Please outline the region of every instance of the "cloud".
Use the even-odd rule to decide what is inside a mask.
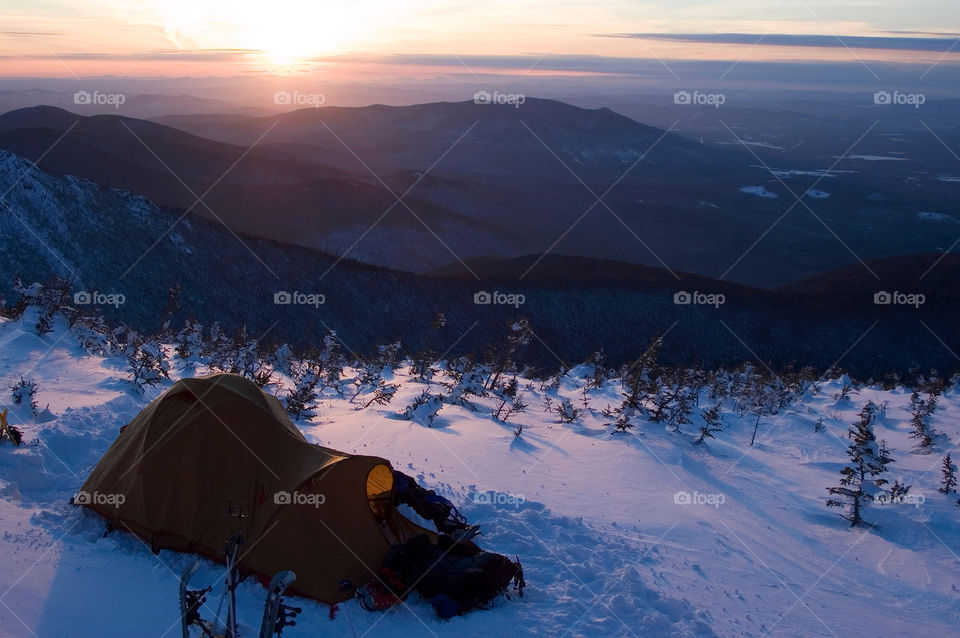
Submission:
[[[952,36],[948,38],[938,37],[903,37],[849,36],[786,34],[726,33],[704,34],[647,33],[612,33],[608,34],[596,34],[597,37],[645,39],[708,44],[739,44],[764,46],[778,46],[844,48],[944,52],[957,44],[960,34],[938,34]]]
[[[66,34],[59,32],[43,32],[21,31],[14,31],[8,30],[6,31],[0,31],[0,35],[16,37],[24,37],[47,36],[47,37],[62,36]]]
[[[103,53],[74,53],[48,54],[40,53],[32,55],[0,55],[0,59],[35,60],[89,60],[108,61],[141,60],[164,61],[231,61],[239,57],[263,53],[256,49],[225,49],[197,49],[183,50],[177,49],[153,50],[143,54],[129,53],[125,54]]]

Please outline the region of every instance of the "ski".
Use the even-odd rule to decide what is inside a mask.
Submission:
[[[199,568],[199,561],[195,560],[182,572],[179,589],[179,604],[182,634],[182,638],[189,638],[189,629],[191,625],[197,625],[205,636],[210,637],[215,636],[210,624],[200,618],[198,609],[206,602],[206,595],[212,588],[208,587],[198,590],[188,590],[190,580]]]
[[[191,615],[190,606],[188,600],[188,588],[190,580],[199,568],[199,561],[195,560],[189,564],[182,574],[179,587],[179,604],[182,634],[182,638],[189,638],[189,627],[191,620],[187,617]]]
[[[276,574],[271,580],[265,602],[260,632],[260,638],[271,638],[275,633],[279,634],[285,626],[296,624],[292,620],[302,609],[283,605],[282,600],[282,595],[289,585],[295,581],[296,575],[291,570],[284,570]]]
[[[238,519],[237,530],[227,541],[224,552],[226,559],[227,574],[226,579],[227,592],[229,596],[225,629],[225,638],[238,638],[239,632],[237,621],[236,589],[242,580],[237,565],[239,549],[245,542],[241,529],[242,519],[248,518],[243,512],[242,504],[235,509],[231,501],[229,501],[225,512],[231,520],[232,525],[234,519]]]

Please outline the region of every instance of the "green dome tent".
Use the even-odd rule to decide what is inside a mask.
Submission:
[[[154,548],[198,553],[218,561],[227,538],[239,529],[246,540],[239,552],[239,566],[266,577],[286,568],[297,573],[295,592],[331,603],[350,597],[351,591],[340,591],[340,581],[347,580],[357,586],[373,578],[391,545],[425,531],[395,511],[392,501],[393,475],[389,462],[379,457],[352,455],[308,443],[288,417],[278,400],[239,375],[221,374],[181,380],[144,409],[125,427],[89,476],[74,501],[107,517],[114,529],[126,529],[145,539]],[[225,514],[228,504],[243,511],[243,518]]]

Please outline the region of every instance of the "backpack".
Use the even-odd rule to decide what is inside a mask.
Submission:
[[[440,617],[448,618],[474,609],[485,607],[500,594],[506,592],[512,581],[520,596],[525,583],[519,559],[514,561],[502,555],[484,551],[471,541],[456,540],[443,534],[434,545],[426,535],[422,534],[389,549],[385,564],[408,588],[412,588],[431,601]]]

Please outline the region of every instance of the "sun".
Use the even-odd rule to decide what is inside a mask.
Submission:
[[[207,0],[195,3],[184,0],[168,0],[164,10],[164,27],[170,39],[183,48],[232,49],[252,51],[261,64],[279,69],[300,65],[312,58],[345,52],[356,46],[369,46],[383,14],[382,0],[356,0],[352,2],[324,0],[232,0]]]
[[[299,63],[312,57],[341,52],[357,39],[363,29],[363,22],[343,3],[304,2],[297,0],[282,0],[278,2],[257,3],[248,16],[238,15],[245,42],[244,47],[261,51],[265,62],[279,66]]]

